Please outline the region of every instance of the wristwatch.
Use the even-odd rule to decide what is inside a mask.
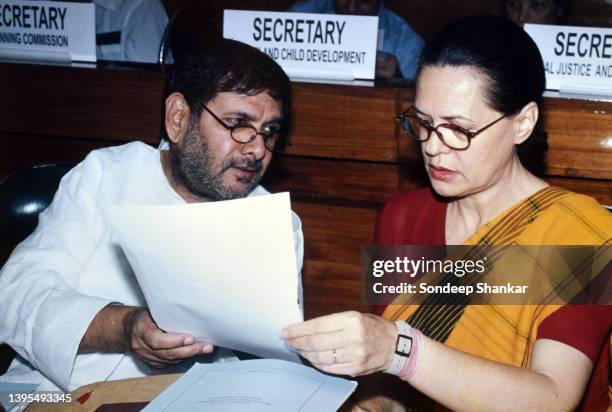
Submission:
[[[395,375],[399,375],[408,361],[411,354],[413,339],[411,335],[411,327],[404,321],[397,321],[395,322],[398,332],[395,348],[395,352],[392,360],[388,368],[383,372]]]

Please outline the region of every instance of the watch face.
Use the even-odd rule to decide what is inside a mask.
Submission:
[[[407,357],[410,356],[411,351],[412,347],[412,337],[405,335],[399,334],[397,339],[396,348],[396,354]]]

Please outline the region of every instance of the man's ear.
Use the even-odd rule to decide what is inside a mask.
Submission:
[[[174,92],[165,99],[165,127],[168,138],[174,143],[178,144],[187,132],[189,127],[190,115],[189,107],[182,93]]]
[[[517,145],[523,143],[530,136],[536,125],[539,115],[538,105],[533,101],[525,105],[518,114],[514,116],[515,128],[515,134],[514,143]]]

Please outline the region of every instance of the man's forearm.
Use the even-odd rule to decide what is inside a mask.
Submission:
[[[80,343],[78,353],[84,353],[97,351],[106,352],[127,352],[130,348],[130,339],[128,335],[131,326],[144,309],[139,307],[116,305],[108,305],[98,312],[89,326],[85,334]]]

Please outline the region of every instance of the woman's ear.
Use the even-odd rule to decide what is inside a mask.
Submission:
[[[518,114],[514,116],[515,128],[515,134],[514,143],[518,145],[524,142],[530,136],[536,125],[539,115],[538,105],[533,101],[525,105]]]
[[[165,127],[168,138],[174,143],[178,144],[187,132],[189,127],[190,112],[189,107],[182,93],[174,92],[165,99]]]

